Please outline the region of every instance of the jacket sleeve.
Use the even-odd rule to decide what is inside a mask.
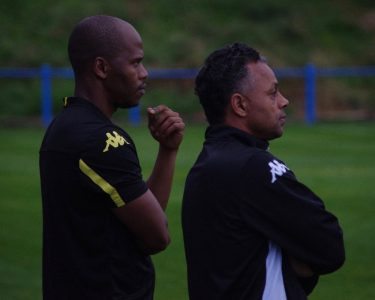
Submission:
[[[244,176],[240,176],[242,181],[239,188],[239,194],[242,217],[248,225],[279,245],[285,252],[310,266],[315,274],[324,274],[332,272],[341,267],[345,259],[345,255],[342,230],[337,219],[333,214],[326,210],[323,201],[307,187],[298,181],[292,171],[283,163],[267,152],[261,152],[254,155],[243,168]]]

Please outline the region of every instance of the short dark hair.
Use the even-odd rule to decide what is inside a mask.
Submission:
[[[195,91],[204,110],[208,123],[212,125],[223,123],[225,115],[225,110],[229,102],[231,95],[240,89],[242,81],[248,74],[246,64],[263,60],[259,53],[254,49],[242,43],[235,43],[216,50],[207,57],[203,66],[200,70],[195,80]]]
[[[119,35],[117,24],[124,21],[115,17],[103,15],[98,15],[85,18],[75,26],[69,38],[68,47],[68,53],[71,65],[76,75],[85,71],[89,63],[99,56],[110,59],[116,57],[120,50],[122,45],[120,41],[123,41]]]

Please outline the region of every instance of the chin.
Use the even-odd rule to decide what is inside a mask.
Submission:
[[[283,130],[281,130],[279,131],[274,133],[267,138],[267,140],[271,140],[279,138],[283,135]]]

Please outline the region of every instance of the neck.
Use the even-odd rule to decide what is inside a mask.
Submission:
[[[233,118],[227,117],[224,123],[225,124],[229,126],[233,127],[248,133],[251,134],[253,133],[247,128],[247,127],[243,120],[239,118]]]
[[[76,84],[74,92],[74,96],[78,97],[83,98],[89,101],[93,104],[100,110],[110,119],[115,111],[115,107],[111,103],[103,89],[94,84],[90,84],[86,82],[84,83],[76,81]]]

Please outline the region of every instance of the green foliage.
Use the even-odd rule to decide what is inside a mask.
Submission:
[[[0,79],[0,87],[1,93],[0,100],[0,115],[13,115],[17,114],[18,116],[33,115],[37,115],[40,110],[40,103],[39,99],[40,89],[40,84],[38,79]]]
[[[46,62],[58,66],[67,66],[66,43],[72,27],[85,16],[96,14],[111,14],[127,19],[138,28],[144,39],[146,54],[146,60],[151,66],[166,67],[178,66],[183,67],[199,66],[206,55],[213,49],[237,40],[246,42],[261,50],[272,61],[280,65],[298,65],[305,64],[307,60],[319,64],[375,64],[373,48],[374,42],[374,27],[371,22],[364,22],[374,11],[375,7],[372,1],[341,0],[337,1],[258,0],[254,1],[237,0],[229,1],[218,0],[214,1],[206,0],[179,1],[165,0],[149,2],[144,0],[117,1],[113,0],[104,1],[96,0],[81,2],[71,0],[52,2],[44,0],[37,0],[30,2],[3,0],[0,4],[0,24],[3,30],[0,40],[0,66],[37,66]]]
[[[373,21],[375,13],[375,2],[370,0],[333,0],[329,1],[269,0],[241,0],[223,1],[200,0],[182,1],[162,0],[158,1],[132,0],[126,1],[110,0],[104,1],[96,0],[79,2],[74,0],[57,1],[37,0],[30,2],[23,2],[19,0],[1,0],[0,5],[0,25],[2,32],[0,39],[0,67],[39,67],[44,63],[49,63],[53,67],[68,67],[69,63],[66,51],[68,37],[74,25],[84,17],[96,14],[108,14],[123,18],[133,23],[143,37],[145,52],[145,65],[149,68],[199,68],[205,57],[213,50],[226,44],[238,41],[245,42],[260,50],[273,67],[294,66],[304,66],[308,61],[318,66],[334,66],[375,65],[375,26]],[[0,118],[10,118],[38,114],[40,101],[39,82],[27,80],[8,80],[0,78]],[[181,88],[180,83],[170,82],[165,85],[151,82],[149,90],[142,105],[146,106],[153,103],[171,103],[173,107],[192,118],[199,107],[193,94],[191,84]],[[340,85],[328,86],[332,91],[321,101],[328,102],[337,98],[336,92],[340,90],[341,100],[365,108],[368,119],[374,115],[373,81],[368,84],[364,83],[361,87],[348,82],[346,86]],[[54,97],[54,112],[59,110],[62,96],[73,94],[72,81],[56,80],[53,87]],[[303,95],[291,99],[293,103],[303,101]],[[288,90],[282,86],[282,90],[293,95],[294,90],[287,85]],[[298,85],[304,86],[301,80]]]
[[[313,300],[326,299],[347,299],[366,300],[375,298],[373,283],[375,279],[375,264],[373,257],[375,242],[371,237],[375,229],[373,202],[375,195],[373,184],[375,180],[375,142],[374,138],[375,123],[330,123],[308,127],[298,124],[287,126],[285,136],[271,143],[271,151],[283,160],[296,174],[298,178],[324,199],[326,205],[339,219],[344,231],[347,259],[344,267],[334,274],[322,276],[318,286],[309,299]],[[38,151],[43,133],[41,129],[0,129],[0,138],[2,142],[0,149],[0,187],[2,194],[0,204],[0,290],[1,300],[28,300],[41,299],[41,205],[38,168]],[[172,239],[172,243],[165,252],[154,256],[157,278],[155,300],[176,299],[182,300],[187,299],[186,266],[184,256],[180,216],[181,202],[185,178],[201,147],[205,127],[188,125],[186,129],[186,134],[177,159],[174,184],[167,212]],[[125,126],[136,142],[145,178],[151,172],[157,149],[157,144],[151,140],[147,130],[143,127],[134,128]]]

